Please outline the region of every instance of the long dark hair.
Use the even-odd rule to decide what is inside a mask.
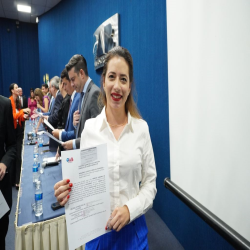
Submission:
[[[20,97],[17,97],[15,103],[16,109],[20,110],[19,109],[21,108],[21,104],[19,98]],[[9,90],[12,97],[12,90],[14,90],[14,86],[18,84],[15,83],[13,83],[9,86]]]
[[[32,88],[30,88],[30,99],[31,99],[35,100],[34,89]],[[31,93],[33,93],[33,97],[32,98]]]
[[[39,101],[38,101],[41,106],[43,106],[43,97],[44,95],[40,88],[36,88],[34,92],[34,95],[39,97]]]

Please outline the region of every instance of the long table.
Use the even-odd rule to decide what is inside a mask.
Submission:
[[[54,195],[54,184],[62,179],[62,175],[61,162],[59,165],[45,168],[43,173],[40,177],[42,182],[43,194],[43,215],[39,217],[35,216],[32,206],[34,202],[34,195],[35,187],[33,183],[32,167],[33,165],[33,146],[28,144],[27,133],[31,132],[32,128],[28,121],[25,122],[25,130],[23,144],[23,148],[22,165],[20,179],[20,186],[18,194],[18,198],[16,211],[15,228],[16,232],[15,239],[15,250],[68,250],[67,230],[65,216],[65,209],[63,208],[53,211],[51,207],[52,203],[56,202],[56,199]],[[45,152],[46,157],[51,157],[55,156],[55,152]],[[44,142],[49,141],[48,137],[44,135]],[[83,250],[84,246],[77,248],[77,250]],[[49,146],[43,148],[44,151],[48,150]]]

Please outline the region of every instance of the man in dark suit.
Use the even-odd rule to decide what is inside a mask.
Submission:
[[[82,55],[77,54],[72,57],[69,62],[66,66],[71,84],[75,88],[76,92],[81,94],[79,101],[79,106],[78,110],[74,114],[74,121],[76,139],[68,141],[63,144],[64,149],[68,150],[71,149],[80,148],[80,141],[81,133],[84,128],[85,123],[87,119],[96,117],[100,113],[101,109],[98,105],[98,98],[100,91],[99,87],[95,85],[91,78],[88,75],[87,63],[85,59]]]
[[[71,95],[68,94],[63,87],[63,84],[62,79],[60,79],[59,88],[61,95],[62,93],[63,98],[60,109],[59,108],[58,116],[59,120],[58,121],[57,128],[60,129],[65,129],[65,127],[68,115],[70,104]]]
[[[67,70],[65,69],[64,69],[61,74],[61,79],[63,87],[63,88],[70,97],[70,107],[68,112],[64,130],[54,129],[56,130],[52,131],[53,136],[60,140],[64,142],[73,139],[75,139],[75,129],[73,125],[73,115],[76,110],[78,110],[78,108],[80,93],[76,93],[75,89],[71,86]]]
[[[0,105],[1,109],[0,124],[0,189],[10,209],[12,205],[12,190],[10,178],[9,173],[10,169],[14,163],[15,156],[16,152],[16,142],[14,126],[13,121],[12,108],[10,100],[0,95]],[[3,250],[5,249],[5,239],[8,229],[9,220],[9,216],[10,210],[0,219],[0,249]]]
[[[50,81],[50,90],[54,99],[54,103],[52,107],[50,112],[44,113],[43,117],[48,120],[51,125],[55,128],[56,128],[59,120],[58,113],[61,106],[63,100],[63,96],[61,94],[59,90],[59,85],[60,79],[58,76],[54,76]]]
[[[21,87],[18,88],[19,92],[19,98],[21,105],[21,109],[27,108],[28,106],[27,98],[24,96],[23,95],[23,91]]]

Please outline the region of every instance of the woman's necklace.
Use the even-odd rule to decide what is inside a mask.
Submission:
[[[127,122],[128,121],[124,122],[123,124],[110,124],[108,121],[108,123],[110,127],[119,127],[124,126]]]

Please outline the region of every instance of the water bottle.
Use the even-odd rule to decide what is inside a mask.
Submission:
[[[37,183],[39,180],[39,176],[40,176],[39,172],[39,168],[38,164],[37,157],[34,158],[33,167],[33,183]]]
[[[42,168],[43,154],[44,154],[43,149],[43,139],[41,135],[38,137],[38,152],[39,156],[38,163],[41,175],[42,173],[43,175],[44,170],[43,166]]]
[[[37,142],[36,142],[33,149],[33,158],[37,158],[36,157],[38,158],[39,154],[38,151],[38,147]]]
[[[32,132],[35,133],[36,127],[35,123],[35,119],[33,119],[32,122]]]
[[[41,181],[37,181],[36,185],[35,196],[35,216],[41,216],[43,213],[43,193],[42,188]]]

